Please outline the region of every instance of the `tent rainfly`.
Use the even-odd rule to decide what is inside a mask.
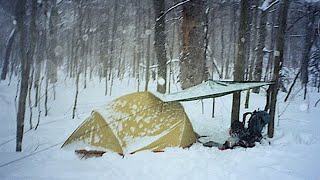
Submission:
[[[241,91],[254,88],[273,84],[272,82],[243,82],[223,81],[219,81],[209,80],[200,84],[178,92],[169,94],[162,94],[155,92],[154,91],[154,95],[158,97],[160,99],[165,102],[184,101],[190,101],[202,99],[219,97],[236,92],[237,91]]]
[[[196,135],[182,105],[177,102],[164,102],[149,92],[137,92],[118,98],[102,109],[94,110],[91,115],[77,128],[65,142],[62,147],[69,147],[75,149],[90,149],[106,151],[112,151],[121,154],[133,153],[144,150],[161,151],[167,147],[187,147],[196,142]]]

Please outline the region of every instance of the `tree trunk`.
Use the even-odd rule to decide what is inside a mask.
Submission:
[[[102,26],[103,30],[100,36],[100,53],[99,51],[100,63],[101,63],[103,67],[102,68],[102,72],[104,78],[105,76],[105,95],[107,95],[108,89],[108,58],[109,40],[109,35],[108,20],[105,21]],[[108,15],[107,17],[109,17]]]
[[[2,69],[1,76],[1,80],[5,80],[8,72],[9,61],[13,45],[13,43],[15,38],[16,32],[17,32],[15,28],[14,28],[11,33],[8,39],[6,47],[5,55]]]
[[[72,119],[74,119],[76,114],[77,104],[78,99],[79,87],[79,81],[80,71],[78,67],[78,71],[76,77],[76,92],[75,97],[73,110],[72,115]]]
[[[225,22],[224,24],[225,21],[221,18],[223,17],[220,17],[221,32],[220,36],[221,42],[221,49],[220,53],[221,61],[221,71],[222,77],[225,71],[224,68],[225,70],[225,65],[226,61],[225,63],[224,51],[225,47],[224,38],[224,28],[225,30],[224,26]],[[224,75],[224,79],[226,76],[227,75]]]
[[[271,93],[270,108],[269,114],[270,112],[271,119],[270,123],[268,125],[268,135],[271,139],[274,135],[274,124],[276,105],[277,99],[278,87],[280,75],[280,71],[282,67],[283,61],[283,55],[285,40],[285,33],[287,22],[287,17],[289,4],[289,0],[282,0],[280,3],[280,8],[279,12],[280,12],[278,20],[278,31],[276,41],[276,47],[274,57],[275,55],[275,60],[272,81],[273,79],[274,83],[270,88]]]
[[[211,39],[210,42],[210,58],[212,62],[212,67],[211,78],[213,79],[214,74],[214,70],[215,68],[219,76],[219,78],[222,78],[223,75],[220,75],[220,72],[215,62],[216,46],[216,38],[215,40],[216,33],[216,29],[218,29],[211,26],[209,26],[210,30],[210,35],[209,35]],[[213,25],[216,18],[217,11],[217,7],[214,6],[211,11],[210,22],[211,20]]]
[[[22,143],[24,131],[25,107],[26,109],[26,99],[28,92],[29,66],[30,65],[26,55],[26,51],[25,47],[26,41],[26,32],[24,23],[26,16],[25,8],[26,4],[26,0],[21,0],[16,2],[16,13],[17,27],[20,34],[20,46],[21,70],[21,81],[19,99],[17,117],[17,123],[16,144],[16,151],[19,152],[22,150]]]
[[[39,34],[38,33],[39,40],[37,40],[38,45],[37,46],[37,50],[36,59],[34,84],[35,92],[35,100],[34,105],[35,107],[40,106],[40,97],[41,87],[41,83],[44,78],[43,76],[41,80],[40,81],[41,71],[41,65],[43,61],[44,63],[47,55],[47,24],[48,16],[47,18],[48,4],[47,0],[42,1],[43,4],[42,11],[43,12],[39,11],[38,15],[41,15],[42,12],[44,15],[42,22],[44,24],[42,30],[38,32]],[[46,98],[46,104],[47,102],[47,94],[45,94]],[[40,109],[39,111],[39,115],[38,117],[40,118]],[[47,104],[44,105],[47,107]],[[41,107],[38,107],[39,110]]]
[[[31,91],[33,82],[34,74],[34,68],[32,68],[30,80],[29,78],[29,87],[28,91],[29,91],[28,97],[29,111],[30,114],[29,119],[29,130],[33,129],[32,119],[33,113],[32,108],[33,110],[32,106],[31,95]]]
[[[30,47],[30,48],[28,52],[27,53],[27,58],[30,64],[29,66],[33,65],[33,62],[35,50],[37,42],[37,36],[38,36],[36,28],[36,24],[37,8],[37,0],[32,0],[32,4],[31,19],[29,31],[30,34],[31,32]],[[30,129],[34,128],[33,127],[32,122],[32,109],[31,94],[31,90],[33,82],[34,72],[34,66],[32,69],[31,76],[29,80],[29,102],[30,117],[29,118]]]
[[[253,2],[249,1],[248,12],[248,24],[247,31],[245,39],[246,39],[246,45],[245,50],[246,48],[245,55],[245,65],[244,76],[244,80],[248,80],[249,78],[249,74],[250,68],[249,68],[251,63],[250,60],[251,39],[253,18],[252,3]]]
[[[145,89],[143,90],[148,91],[148,87],[150,78],[150,71],[149,67],[150,69],[151,53],[150,51],[151,47],[151,34],[149,33],[146,35],[148,36],[147,41],[147,49],[146,66],[146,71],[145,82],[146,80],[145,85]],[[149,9],[148,12],[148,17],[149,15],[148,22],[148,30],[151,31],[151,9]]]
[[[205,0],[195,0],[195,1],[184,3],[182,13],[183,14],[182,25],[182,56],[180,62],[180,78],[182,90],[199,84],[208,79],[207,69],[204,55],[205,47],[205,25],[204,27],[205,19]]]
[[[36,59],[35,72],[34,86],[35,90],[35,102],[34,106],[37,107],[38,105],[39,96],[40,90],[40,85],[41,67],[41,63],[44,62],[46,49],[46,32],[44,31],[42,31],[38,45],[37,55]]]
[[[229,69],[230,65],[231,54],[231,50],[233,46],[232,39],[233,41],[233,36],[234,30],[233,32],[234,26],[233,17],[232,19],[231,17],[230,22],[229,37],[228,50],[226,58],[225,75],[225,79],[229,79],[230,77]],[[235,14],[235,12],[233,12],[233,6],[235,5],[231,5],[229,12],[229,14],[232,18],[232,14]]]
[[[262,76],[262,70],[264,54],[265,41],[266,37],[266,28],[267,16],[267,12],[261,10],[260,17],[261,15],[259,26],[258,38],[257,51],[257,58],[255,63],[254,80],[256,81],[260,81]],[[253,91],[255,93],[259,93],[260,89],[261,88],[254,88]]]
[[[109,75],[109,80],[111,80],[111,82],[109,94],[111,97],[112,91],[114,77],[113,79],[113,62],[115,58],[115,51],[114,53],[115,45],[115,39],[117,28],[117,19],[118,5],[118,1],[115,1],[114,9],[113,20],[112,30],[111,39],[111,43],[110,48],[111,46],[110,53],[109,68],[110,68]]]
[[[238,48],[237,42],[239,33],[238,34],[239,24],[237,24],[237,23],[239,19],[237,17],[238,7],[239,7],[237,3],[234,3],[233,5],[233,9],[234,13],[233,14],[232,19],[234,23],[233,34],[233,43],[234,45],[233,50],[234,48],[233,53],[234,53],[233,60],[234,61],[232,61],[235,66],[236,63]]]
[[[166,40],[165,27],[165,17],[164,13],[165,9],[165,1],[163,0],[153,0],[153,5],[155,13],[155,22],[156,20],[155,27],[154,46],[158,63],[158,76],[157,91],[161,93],[166,93],[167,75],[167,67],[166,63],[167,61],[165,45]],[[163,80],[160,79],[164,79],[164,83],[158,83],[162,81]]]
[[[49,76],[50,83],[54,84],[55,83],[57,82],[57,68],[58,64],[57,53],[57,33],[58,29],[57,25],[58,21],[58,10],[56,5],[56,1],[51,1],[51,11],[49,21],[49,30],[48,28],[49,34],[48,54],[47,62],[49,66],[47,66],[48,78]]]
[[[45,100],[44,104],[45,108],[45,116],[49,115],[48,114],[49,109],[48,108],[48,90],[49,80],[48,75],[47,73],[45,88]]]
[[[83,55],[83,47],[84,45],[82,35],[83,37],[84,14],[85,10],[84,9],[85,6],[83,4],[84,1],[81,1],[79,7],[78,12],[79,10],[78,18],[79,16],[78,34],[79,32],[76,42],[75,53],[75,57],[74,59],[76,67],[75,66],[76,76],[76,88],[75,97],[72,115],[72,119],[74,119],[75,118],[78,100],[79,88],[79,80],[81,71],[80,58],[80,57],[78,56]],[[107,77],[106,78],[107,80]]]
[[[90,61],[89,57],[90,49],[90,45],[91,47],[90,41],[92,38],[90,34],[90,32],[92,21],[90,16],[91,14],[91,7],[90,9],[87,5],[86,7],[87,9],[85,10],[87,14],[86,23],[87,26],[85,30],[85,36],[88,37],[83,39],[84,41],[84,58],[83,56],[84,64],[84,70],[83,68],[84,74],[84,89],[86,89],[87,85],[87,76],[88,64],[88,60]]]
[[[246,39],[246,33],[248,30],[248,16],[249,0],[242,0],[241,3],[239,32],[238,45],[237,61],[235,62],[234,71],[234,80],[237,81],[243,81],[244,79],[245,62],[246,62],[245,58],[246,52],[246,44],[249,39]],[[231,118],[231,123],[236,122],[234,121],[239,121],[240,105],[241,96],[240,92],[234,92],[233,95],[232,109]]]
[[[306,29],[305,44],[304,43],[303,57],[301,65],[301,80],[302,84],[304,87],[304,99],[306,99],[307,88],[308,80],[309,82],[308,75],[308,71],[310,55],[310,51],[313,44],[312,42],[312,38],[314,33],[313,27],[316,15],[313,13],[311,13],[308,17],[307,25]],[[315,11],[312,9],[312,5],[310,2],[308,5],[308,12],[310,12]]]
[[[254,65],[256,61],[256,55],[257,49],[256,51],[257,45],[258,28],[258,24],[259,6],[259,1],[261,0],[255,0],[254,2],[253,9],[253,13],[252,11],[253,17],[251,31],[252,36],[250,50],[251,51],[250,56],[249,76],[249,80],[253,80]]]

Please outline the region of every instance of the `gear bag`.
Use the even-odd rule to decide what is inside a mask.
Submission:
[[[265,111],[253,111],[255,112],[250,112],[244,113],[242,122],[238,121],[233,122],[231,125],[230,131],[229,133],[231,137],[222,145],[220,149],[231,149],[236,146],[239,146],[247,148],[248,147],[253,147],[255,146],[255,142],[260,142],[262,138],[262,137],[261,133],[263,129],[270,121],[270,115]],[[248,114],[252,115],[250,116],[248,123],[248,128],[245,127],[245,121]],[[230,138],[232,141],[237,140],[237,142],[230,143]]]

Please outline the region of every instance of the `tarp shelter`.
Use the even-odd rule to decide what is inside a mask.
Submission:
[[[196,142],[196,135],[182,105],[177,102],[164,102],[149,92],[138,92],[120,97],[101,109],[95,110],[92,113],[71,135],[65,142],[62,147],[69,147],[77,149],[85,149],[88,147],[95,150],[113,151],[122,154],[133,153],[144,150],[161,151],[167,147],[187,147]]]
[[[219,97],[239,91],[241,91],[254,88],[273,84],[272,82],[243,82],[223,81],[219,81],[209,80],[200,84],[184,90],[175,93],[167,94],[153,93],[164,102],[183,101],[190,101],[202,99]]]

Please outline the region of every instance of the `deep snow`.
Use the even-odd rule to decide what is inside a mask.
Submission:
[[[23,141],[23,153],[15,153],[15,129],[16,111],[14,99],[16,93],[17,79],[14,79],[9,87],[7,81],[0,82],[0,166],[6,163],[34,153],[37,153],[0,168],[0,179],[145,179],[246,179],[250,180],[277,179],[309,179],[313,180],[320,179],[320,175],[318,166],[320,162],[320,104],[315,109],[314,104],[320,97],[317,92],[310,92],[307,100],[303,102],[302,91],[294,92],[288,103],[283,103],[285,94],[280,93],[278,101],[278,114],[281,120],[276,119],[275,137],[271,140],[271,145],[265,142],[250,149],[239,148],[232,150],[221,151],[215,148],[205,148],[198,142],[188,149],[168,148],[162,153],[154,153],[146,151],[123,157],[113,153],[106,153],[102,157],[80,160],[72,151],[59,148],[64,141],[86,117],[90,115],[92,109],[99,107],[124,94],[136,91],[136,82],[125,80],[121,82],[116,80],[111,96],[104,96],[104,81],[92,80],[88,83],[88,88],[84,90],[81,85],[76,119],[71,119],[73,100],[75,92],[74,83],[70,80],[61,81],[56,86],[56,101],[50,94],[49,103],[50,109],[47,117],[43,117],[42,113],[39,129],[26,132]],[[232,95],[216,98],[215,118],[211,118],[212,99],[204,100],[204,111],[203,115],[200,101],[185,102],[183,104],[196,132],[201,135],[206,135],[210,137],[199,139],[203,141],[212,140],[223,142],[227,137],[228,128],[230,124],[230,115]],[[242,109],[241,113],[264,107],[265,101],[264,92],[259,95],[251,94],[249,110]],[[29,129],[29,112],[26,113],[25,130]],[[34,125],[37,120],[37,109],[34,109],[33,116]],[[155,84],[151,83],[150,87],[154,90]],[[54,146],[41,152],[38,151]],[[242,97],[246,96],[244,91]]]

